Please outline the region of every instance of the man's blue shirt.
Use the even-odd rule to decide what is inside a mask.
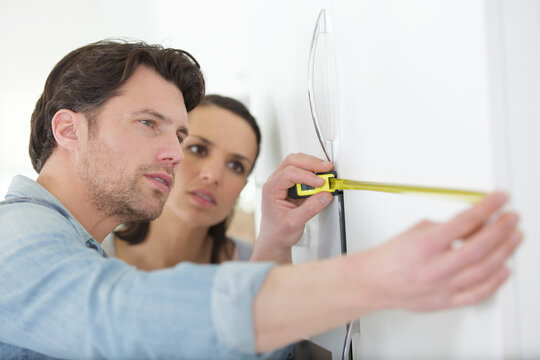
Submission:
[[[181,263],[173,268],[150,272],[140,271],[118,259],[106,257],[101,247],[56,198],[34,181],[20,175],[13,179],[5,200],[0,207],[0,359],[46,358],[124,358],[245,359],[279,357],[277,353],[256,356],[252,314],[253,300],[273,263],[226,263],[218,266]]]

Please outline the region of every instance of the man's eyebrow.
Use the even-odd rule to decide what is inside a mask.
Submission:
[[[142,109],[137,111],[136,111],[132,114],[137,115],[150,115],[159,119],[168,124],[172,124],[172,120],[159,112],[152,109]],[[188,135],[188,131],[187,126],[183,125],[176,130],[186,135],[187,136]]]
[[[163,121],[167,123],[171,123],[172,122],[169,118],[162,114],[152,109],[143,109],[136,111],[132,114],[137,115],[150,115],[154,117],[158,118]]]

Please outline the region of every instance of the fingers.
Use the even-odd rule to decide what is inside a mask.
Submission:
[[[459,290],[473,287],[487,280],[493,274],[503,268],[506,261],[512,254],[521,242],[522,238],[522,233],[519,231],[515,231],[509,235],[509,238],[504,241],[493,251],[489,255],[486,260],[472,265],[463,270],[452,279],[449,284],[454,289]]]
[[[263,193],[275,199],[286,199],[288,189],[298,183],[308,185],[314,187],[319,187],[324,185],[324,180],[313,173],[316,172],[324,172],[333,169],[333,164],[306,154],[299,153],[297,154],[291,154],[285,159],[271,176],[264,186]]]
[[[331,202],[333,198],[332,194],[325,192],[321,192],[310,197],[306,199],[304,203],[297,208],[292,211],[291,217],[299,224],[305,224],[309,220],[316,215],[321,211]]]
[[[464,290],[453,295],[450,301],[449,307],[455,307],[469,305],[477,303],[493,295],[498,288],[502,285],[509,275],[509,271],[506,267],[502,267],[492,274],[491,274],[487,280],[474,287]]]
[[[263,187],[263,194],[279,199],[286,199],[288,195],[288,189],[298,183],[304,184],[315,187],[319,187],[324,185],[324,179],[317,176],[312,172],[295,167],[289,166],[276,173],[267,181]]]
[[[496,212],[507,202],[507,196],[502,193],[493,193],[493,194],[486,196],[483,201],[471,208],[459,214],[449,221],[441,226],[440,233],[437,241],[441,248],[445,248],[451,245],[453,241],[465,238],[480,227]]]
[[[287,167],[292,166],[313,172],[324,172],[329,171],[333,169],[333,164],[331,163],[313,156],[302,153],[298,153],[294,154],[289,154],[278,167],[276,170],[277,173]]]
[[[466,240],[460,248],[447,252],[439,263],[439,274],[444,277],[453,276],[470,266],[475,264],[483,267],[492,252],[500,246],[510,242],[511,235],[517,231],[518,216],[513,213],[505,213],[499,217],[496,221],[484,226]]]
[[[413,236],[424,235],[434,230],[439,224],[436,222],[429,220],[422,220],[404,232],[403,231],[402,236]]]
[[[298,183],[308,185],[314,187],[319,187],[324,185],[325,181],[320,177],[314,174],[313,172],[305,170],[293,166],[289,166],[275,173],[267,182],[264,186],[263,192],[275,198],[282,199],[286,199],[288,195],[288,189]]]

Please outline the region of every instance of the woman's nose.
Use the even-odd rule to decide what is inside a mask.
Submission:
[[[216,185],[220,184],[222,179],[223,173],[223,167],[220,163],[215,161],[209,160],[204,163],[201,169],[200,174],[200,178],[206,183]]]

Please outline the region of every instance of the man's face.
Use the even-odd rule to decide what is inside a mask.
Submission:
[[[187,135],[187,114],[182,93],[173,83],[167,81],[150,68],[140,66],[120,89],[120,93],[106,102],[98,112],[93,131],[82,141],[78,174],[88,189],[89,200],[104,215],[113,217],[122,222],[155,219],[161,212],[164,203],[172,186],[176,167],[183,158],[180,144]]]

